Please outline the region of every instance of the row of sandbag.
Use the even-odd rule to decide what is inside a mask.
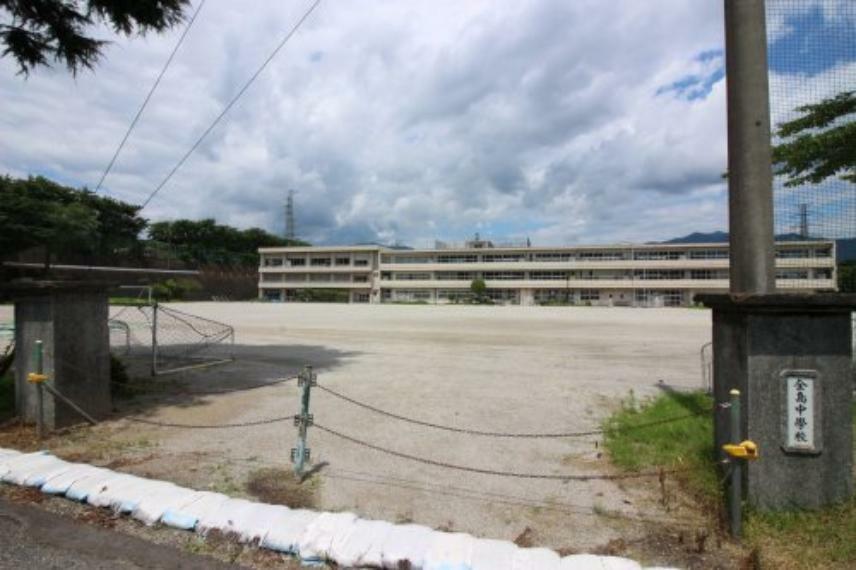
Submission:
[[[322,513],[236,499],[218,493],[194,491],[168,482],[147,479],[87,465],[66,462],[46,452],[24,453],[0,448],[0,478],[3,482],[39,488],[46,494],[63,495],[74,500],[128,514],[149,525],[159,522],[170,527],[196,531],[203,534],[215,530],[238,537],[241,541],[258,543],[261,547],[296,555],[305,561],[334,561],[342,567],[358,567],[399,568],[402,561],[407,560],[413,569],[436,570],[559,570],[582,569],[613,570],[639,570],[640,566],[629,559],[588,555],[574,555],[561,558],[551,550],[539,548],[520,548],[510,542],[475,538],[467,534],[439,532],[420,525],[395,525],[381,521],[361,520],[351,513]]]

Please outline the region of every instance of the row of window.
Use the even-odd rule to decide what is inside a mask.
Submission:
[[[728,249],[709,249],[673,250],[606,251],[553,252],[525,253],[469,254],[407,255],[392,255],[386,254],[382,256],[382,263],[404,264],[455,263],[538,262],[605,261],[623,261],[627,260],[650,261],[675,260],[709,260],[718,259],[727,260],[729,256]],[[783,259],[806,258],[829,258],[833,252],[829,246],[813,248],[779,248],[775,257]]]

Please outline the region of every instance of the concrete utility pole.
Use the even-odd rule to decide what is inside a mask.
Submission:
[[[729,210],[730,256],[730,289],[732,294],[766,294],[775,292],[775,264],[772,182],[772,160],[765,13],[765,0],[725,0],[725,42],[727,93]]]

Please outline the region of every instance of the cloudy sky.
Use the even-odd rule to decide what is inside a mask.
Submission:
[[[726,167],[722,2],[693,0],[421,1],[325,0],[220,124],[143,212],[150,220],[210,217],[240,227],[259,226],[281,233],[286,190],[295,188],[298,235],[318,244],[374,241],[429,245],[436,239],[463,240],[476,232],[499,239],[529,238],[536,244],[595,243],[661,239],[726,228],[726,197],[721,175]],[[73,186],[94,186],[181,32],[123,39],[102,28],[96,35],[114,40],[97,69],[71,78],[62,68],[18,76],[13,60],[0,58],[0,171],[17,176],[41,174]],[[101,191],[138,204],[147,197],[311,4],[311,0],[241,2],[208,0]],[[851,35],[840,51],[810,65],[783,58],[774,65],[772,85],[791,105],[832,93],[834,86],[805,90],[805,76],[855,71]],[[771,19],[771,34],[781,47],[803,41],[819,26],[839,26],[856,33],[855,11],[836,11],[850,0],[805,1],[794,14]]]

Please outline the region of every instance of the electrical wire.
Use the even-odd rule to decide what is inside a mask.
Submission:
[[[198,138],[190,148],[181,158],[167,175],[150,194],[142,204],[141,210],[145,208],[193,153],[207,136],[247,90],[278,53],[293,36],[320,3],[322,0],[316,0],[291,29],[267,58],[214,120]]]
[[[137,112],[102,175],[95,188],[94,192],[98,192],[109,173],[132,132],[170,65],[201,10],[204,5],[206,0],[201,0],[198,6],[178,40],[164,65]]]

